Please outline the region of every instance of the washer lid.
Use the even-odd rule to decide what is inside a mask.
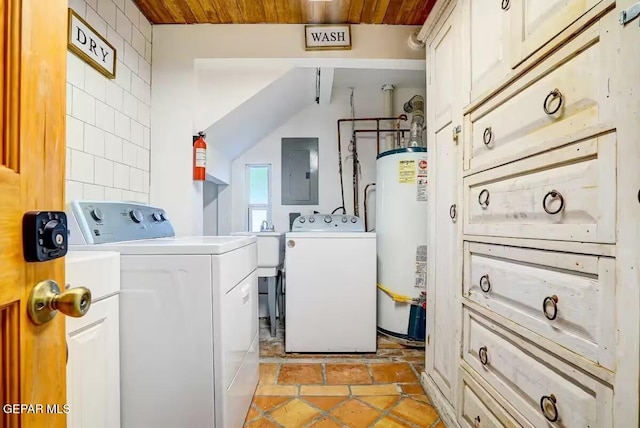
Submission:
[[[117,251],[124,255],[218,255],[223,254],[256,242],[257,240],[255,236],[194,236],[190,237],[173,237],[131,241],[110,243],[89,245],[70,245],[70,250]]]

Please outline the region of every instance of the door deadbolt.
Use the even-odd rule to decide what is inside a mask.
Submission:
[[[66,213],[57,211],[31,211],[24,214],[22,226],[23,238],[23,251],[26,262],[42,262],[62,257],[66,255],[68,249],[67,240],[68,231]]]
[[[55,317],[59,311],[68,316],[77,317],[82,317],[87,313],[91,305],[91,294],[90,290],[84,287],[78,287],[66,290],[61,293],[60,288],[56,282],[52,280],[45,280],[36,284],[31,293],[28,302],[28,313],[31,320],[38,325],[51,321]]]

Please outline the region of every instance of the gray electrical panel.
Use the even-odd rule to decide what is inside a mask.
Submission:
[[[282,138],[281,179],[281,189],[282,205],[318,205],[318,138]]]

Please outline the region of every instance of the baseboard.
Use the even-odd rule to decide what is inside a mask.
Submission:
[[[437,410],[443,423],[444,423],[446,427],[455,427],[460,428],[460,426],[457,422],[456,414],[450,403],[443,397],[438,388],[428,375],[424,371],[421,374],[421,383],[433,405]]]

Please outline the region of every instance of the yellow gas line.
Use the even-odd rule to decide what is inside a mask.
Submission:
[[[377,287],[384,292],[390,296],[394,301],[402,303],[413,303],[414,299],[408,296],[402,295],[394,292],[379,283],[377,283]]]

